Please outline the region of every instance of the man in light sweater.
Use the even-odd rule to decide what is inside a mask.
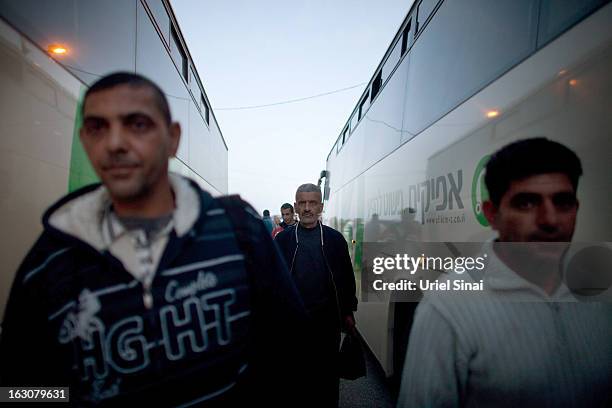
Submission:
[[[493,155],[487,165],[485,181],[491,199],[482,205],[485,216],[499,237],[494,242],[485,244],[483,251],[488,257],[488,264],[482,276],[486,293],[461,297],[456,294],[428,294],[418,307],[409,343],[397,407],[484,406],[608,406],[612,387],[612,309],[609,303],[578,302],[566,285],[559,266],[573,236],[579,204],[576,193],[582,166],[575,153],[558,143],[542,138],[520,140],[504,147]]]

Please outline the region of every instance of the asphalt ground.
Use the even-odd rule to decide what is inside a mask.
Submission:
[[[396,403],[396,396],[391,387],[390,382],[386,377],[382,369],[372,353],[364,343],[364,348],[366,359],[366,366],[367,376],[354,380],[340,380],[340,387],[339,408],[387,408],[394,407]]]

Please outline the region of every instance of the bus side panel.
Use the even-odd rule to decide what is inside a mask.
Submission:
[[[70,158],[75,118],[81,83],[51,60],[40,50],[0,19],[0,59],[2,66],[0,73],[0,122],[2,126],[2,136],[0,140],[0,175],[2,182],[0,205],[4,238],[0,247],[0,320],[2,315],[14,274],[26,253],[36,239],[41,230],[41,217],[44,210],[67,190],[70,170]]]

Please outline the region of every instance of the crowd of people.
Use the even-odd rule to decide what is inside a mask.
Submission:
[[[152,403],[157,406],[338,406],[338,377],[336,363],[341,329],[354,334],[355,282],[347,246],[341,234],[319,222],[323,198],[317,185],[305,184],[296,189],[295,205],[301,218],[296,222],[293,205],[282,204],[283,221],[275,229],[267,210],[262,220],[251,206],[236,196],[214,198],[191,180],[168,172],[168,162],[177,152],[181,134],[180,125],[171,118],[167,98],[155,83],[135,73],[114,73],[98,80],[85,91],[80,139],[100,182],[70,193],[51,206],[43,216],[43,232],[18,269],[3,319],[0,343],[0,386],[69,386],[70,401],[75,405],[112,405]]]
[[[275,221],[265,209],[262,217],[238,196],[214,198],[189,179],[168,172],[168,160],[176,154],[181,137],[180,125],[172,120],[166,97],[155,83],[135,73],[115,73],[97,80],[84,95],[80,140],[101,182],[70,193],[51,206],[43,216],[43,231],[17,272],[6,310],[0,341],[0,386],[69,386],[73,405],[153,404],[157,406],[291,406],[338,407],[339,392],[338,364],[341,332],[357,337],[355,276],[346,241],[341,233],[322,223],[323,200],[319,185],[304,183],[296,188],[294,205],[284,202]],[[574,302],[557,269],[567,243],[572,240],[578,209],[577,188],[582,169],[579,158],[566,147],[541,137],[516,142],[495,153],[487,166],[486,183],[491,196],[482,209],[499,238],[486,244],[492,259],[483,278],[491,290],[487,299],[457,301],[453,296],[428,296],[418,305],[409,341],[398,407],[479,406],[603,406],[612,402],[612,315],[608,304]],[[502,244],[552,242],[563,245],[513,247]]]
[[[297,224],[298,220],[297,214],[295,212],[294,206],[289,203],[283,203],[280,208],[280,216],[278,215],[270,216],[270,211],[267,209],[263,210],[262,219],[266,227],[269,231],[272,237],[275,238],[278,233],[289,227],[295,226]]]

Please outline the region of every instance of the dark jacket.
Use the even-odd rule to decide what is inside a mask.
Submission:
[[[341,233],[330,227],[321,224],[323,229],[323,242],[322,249],[326,265],[331,271],[337,291],[339,306],[342,316],[350,315],[353,311],[357,310],[357,299],[355,295],[356,290],[355,279],[347,244]],[[291,274],[293,270],[293,262],[295,258],[296,251],[300,251],[296,237],[296,228],[298,223],[285,229],[276,235],[275,240],[284,256]]]
[[[297,225],[297,222],[291,225],[287,224],[284,220],[282,221],[281,221],[279,225],[284,229],[289,228],[287,227],[292,227]]]
[[[303,336],[306,318],[305,311],[282,258],[260,219],[252,208],[245,207],[242,228],[251,247],[248,254],[240,250],[232,225],[219,202],[190,182],[200,200],[200,215],[190,230],[180,237],[172,230],[152,284],[153,305],[147,309],[143,303],[143,287],[123,266],[121,262],[107,251],[100,252],[85,242],[50,225],[49,217],[59,206],[99,187],[89,186],[70,194],[49,209],[43,218],[44,230],[17,272],[6,310],[0,342],[0,386],[70,386],[70,401],[78,406],[101,404],[120,405],[131,404],[165,406],[193,403],[211,406],[289,405],[301,382],[302,368],[294,347]]]

